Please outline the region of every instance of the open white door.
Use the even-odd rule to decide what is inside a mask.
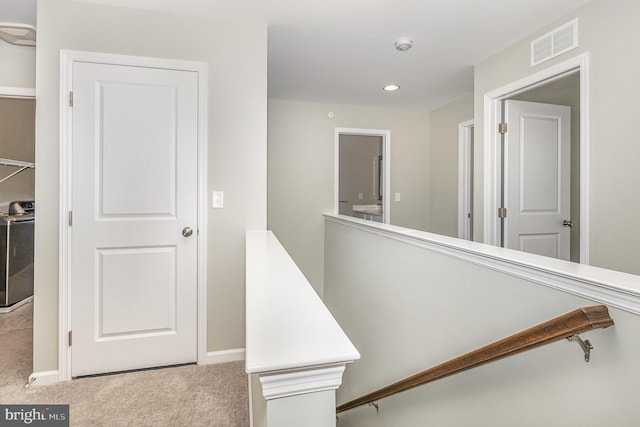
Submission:
[[[505,111],[508,127],[505,137],[505,171],[504,190],[507,215],[505,222],[505,246],[514,249],[567,260],[570,260],[570,221],[570,195],[570,107],[565,106],[519,101],[505,101]]]
[[[74,62],[73,79],[71,194],[72,213],[70,275],[71,329],[73,333],[71,375],[76,376],[192,362],[197,361],[197,258],[198,183],[197,170],[198,110],[198,75],[193,72],[146,67]]]

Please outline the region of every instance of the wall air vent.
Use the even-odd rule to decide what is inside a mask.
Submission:
[[[568,51],[578,47],[578,18],[538,38],[531,42],[531,65],[532,67],[557,56]]]

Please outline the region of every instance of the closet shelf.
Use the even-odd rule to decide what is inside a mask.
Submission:
[[[27,169],[35,169],[35,163],[15,160],[10,159],[0,158],[0,166],[7,166],[20,168],[16,171],[15,171],[1,179],[0,178],[0,183],[1,183],[9,179]]]
[[[0,165],[3,166],[26,167],[27,168],[35,168],[35,163],[9,159],[4,158],[0,158]]]

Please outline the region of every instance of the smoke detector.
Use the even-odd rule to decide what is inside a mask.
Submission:
[[[396,49],[399,51],[405,52],[411,48],[413,43],[413,40],[409,38],[401,38],[396,40],[394,44]]]

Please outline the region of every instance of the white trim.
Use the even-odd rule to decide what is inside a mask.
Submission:
[[[289,371],[259,374],[259,378],[262,386],[262,393],[264,398],[268,400],[304,394],[338,389],[342,383],[342,378],[345,368],[345,364],[335,366],[319,367],[297,371]]]
[[[61,381],[60,374],[58,370],[47,371],[35,372],[29,375],[27,385],[24,387],[29,387],[44,386],[54,384]]]
[[[32,294],[32,296],[26,298],[7,307],[0,307],[0,314],[9,313],[22,306],[28,303],[33,301],[34,298]]]
[[[254,407],[253,403],[254,401],[253,394],[252,375],[247,375],[248,390],[249,404],[249,423],[250,421],[249,427],[254,427]]]
[[[528,253],[454,238],[390,225],[375,223],[341,215],[324,213],[326,220],[382,236],[449,256],[564,292],[591,300],[635,314],[640,316],[640,276],[620,272]]]
[[[389,130],[360,129],[356,128],[335,128],[334,135],[334,211],[337,215],[339,211],[339,138],[341,134],[350,135],[379,136],[383,137],[383,161],[384,165],[383,174],[384,187],[383,194],[383,223],[390,224],[390,208],[391,195],[390,188],[391,175],[390,171],[391,159],[391,139]]]
[[[111,54],[78,51],[60,50],[60,155],[59,268],[59,337],[58,341],[59,365],[59,381],[71,380],[71,353],[67,340],[67,333],[71,324],[71,310],[69,286],[70,256],[70,228],[67,222],[67,215],[72,205],[71,180],[71,152],[70,147],[71,139],[72,109],[68,104],[68,94],[72,88],[73,76],[73,62],[100,63],[191,71],[198,74],[198,245],[198,307],[197,364],[206,364],[208,360],[207,347],[207,234],[207,150],[208,114],[207,63],[201,62]]]
[[[208,244],[208,196],[208,129],[208,67],[206,62],[191,63],[198,75],[198,183],[198,292],[198,333],[197,342],[198,348],[197,361],[200,365],[208,363],[208,344],[207,339],[208,317],[208,256],[207,252]]]
[[[500,240],[499,232],[500,228],[497,213],[500,201],[500,175],[499,171],[500,157],[500,152],[499,148],[500,140],[496,125],[500,119],[500,101],[521,92],[546,83],[552,80],[577,71],[580,73],[580,249],[580,263],[589,264],[589,241],[590,219],[589,215],[590,149],[590,130],[589,53],[587,52],[488,93],[484,94],[484,237],[484,242],[493,245],[498,245]]]
[[[215,364],[245,360],[246,353],[245,348],[238,348],[232,349],[219,351],[215,351],[206,353],[206,364]]]
[[[69,107],[67,96],[62,95],[70,92],[72,85],[72,71],[74,59],[73,53],[61,51],[60,56],[60,92],[59,96],[60,122],[60,165],[59,222],[59,292],[58,363],[60,381],[71,381],[71,351],[68,344],[68,333],[71,324],[70,297],[68,286],[68,278],[70,267],[69,256],[71,252],[69,230],[66,220],[69,209],[72,205],[71,192],[71,179],[70,175],[71,163],[70,139],[71,135],[72,111]]]
[[[36,94],[36,90],[32,88],[10,87],[0,87],[0,97],[9,98],[35,98]]]
[[[499,143],[495,139],[495,132],[494,125],[496,118],[500,116],[497,103],[485,95],[484,100],[484,150],[483,167],[484,171],[483,206],[484,210],[483,215],[483,239],[484,243],[495,246],[499,245],[500,239],[499,233],[500,228],[496,218],[497,210],[500,205],[500,175],[499,171],[500,157]]]
[[[473,201],[469,203],[471,188],[470,183],[471,139],[471,129],[474,125],[474,120],[472,119],[459,123],[458,128],[459,143],[458,150],[458,237],[467,240],[472,240],[470,222],[467,217]]]
[[[247,350],[245,371],[250,374],[265,374],[280,371],[302,370],[311,367],[315,369],[321,366],[334,366],[351,362],[359,359],[360,355],[347,336],[308,281],[273,233],[268,230],[246,231],[245,276],[246,337],[245,341]]]

